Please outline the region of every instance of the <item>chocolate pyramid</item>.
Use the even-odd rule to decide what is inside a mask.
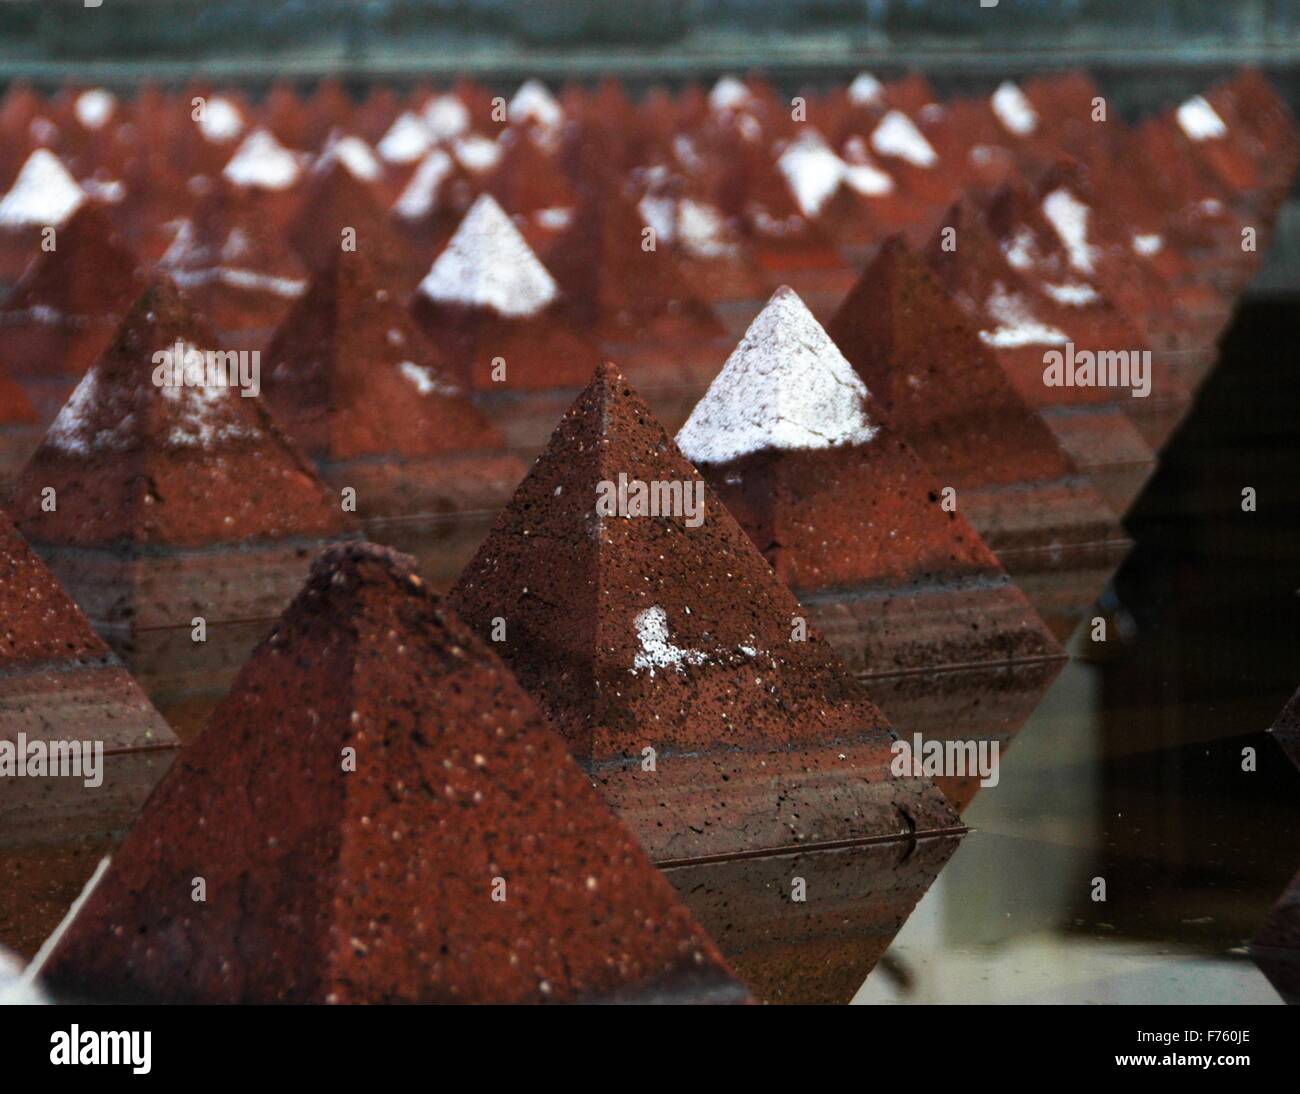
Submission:
[[[677,436],[680,449],[695,464],[779,576],[790,587],[853,670],[870,676],[982,663],[1060,658],[1060,648],[958,507],[950,512],[941,507],[943,485],[869,401],[868,388],[795,293],[782,287],[753,323]]]
[[[1296,766],[1300,768],[1300,691],[1299,689],[1283,709],[1270,731],[1274,738]]]
[[[216,357],[218,343],[171,282],[159,276],[136,302],[102,355],[87,372],[15,484],[12,503],[14,520],[98,626],[133,628],[189,624],[195,614],[213,620],[274,616],[305,569],[308,553],[348,528],[347,518],[301,454],[270,419],[259,398],[242,395],[257,388],[248,354],[241,363]],[[55,490],[56,509],[47,512],[47,489]],[[167,369],[161,353],[184,368]]]
[[[82,374],[107,343],[122,316],[143,286],[137,275],[138,262],[102,205],[85,201],[56,233],[54,251],[40,251],[0,308],[1,352],[13,375],[31,389],[46,421],[52,418]]]
[[[396,295],[382,285],[367,252],[346,253],[336,249],[270,343],[265,353],[267,401],[277,421],[318,465],[323,476],[335,486],[356,488],[359,515],[381,516],[500,506],[523,473],[522,463],[505,453],[503,438],[449,376],[445,362],[421,334]]]
[[[656,861],[945,829],[956,820],[928,781],[889,778],[891,734],[887,723],[815,628],[806,628],[807,615],[613,365],[605,364],[572,407],[448,598],[459,614],[484,635],[502,639],[495,648],[555,720],[573,752]],[[624,505],[605,515],[621,481],[634,494],[640,481],[702,501],[702,508],[652,516]]]
[[[887,240],[827,326],[827,332],[864,381],[873,398],[930,469],[958,491],[959,509],[1009,569],[1008,554],[1054,552],[1124,539],[1117,522],[1045,424],[1024,402],[964,314],[937,284],[923,261],[897,236]]]
[[[332,548],[316,561],[307,585],[242,671],[235,687],[155,795],[45,968],[49,984],[75,996],[203,1002],[449,1002],[746,1001],[746,993],[645,855],[608,812],[537,709],[494,654],[417,577],[410,559],[367,545]],[[206,881],[206,902],[191,900],[195,876]]]
[[[21,276],[30,261],[40,252],[43,230],[48,227],[62,227],[87,197],[60,158],[47,148],[40,147],[31,152],[7,191],[0,195],[0,284],[13,283]]]
[[[1124,411],[1113,388],[1045,385],[1045,352],[1065,352],[1071,336],[1054,319],[1048,320],[1043,297],[1009,264],[980,210],[968,199],[953,205],[924,255],[941,288],[963,309],[978,329],[980,340],[989,347],[1025,402],[1040,413],[1070,457],[1116,513],[1122,516],[1155,467],[1154,452]],[[956,230],[956,250],[944,249],[945,230]],[[1134,401],[1126,390],[1122,393],[1126,401]]]
[[[576,192],[553,157],[546,152],[524,131],[512,131],[499,162],[485,180],[484,188],[516,222],[525,238],[534,250],[544,253],[554,239],[570,226],[578,200]]]
[[[169,727],[91,626],[90,622],[5,515],[0,512],[0,616],[6,623],[0,646],[0,741],[14,743],[20,733],[34,741],[89,740],[102,742],[105,754],[176,746],[177,741]]]
[[[1296,874],[1280,896],[1249,945],[1250,955],[1288,1005],[1300,1005],[1300,874]]]

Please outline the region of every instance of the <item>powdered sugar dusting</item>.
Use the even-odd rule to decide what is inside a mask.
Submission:
[[[223,170],[224,176],[236,185],[274,190],[288,189],[297,182],[300,172],[299,158],[286,148],[266,129],[260,127],[246,137]]]
[[[377,145],[377,152],[387,162],[397,164],[413,163],[422,158],[433,144],[434,138],[424,120],[412,113],[404,111],[391,125]]]
[[[433,98],[426,104],[422,112],[423,120],[434,140],[448,140],[460,135],[469,129],[470,118],[468,109],[458,96],[451,94],[445,94]]]
[[[0,201],[0,226],[14,228],[62,225],[85,200],[86,195],[55,154],[41,147],[31,153],[10,190]]]
[[[1163,247],[1163,237],[1157,233],[1139,234],[1132,235],[1131,244],[1134,253],[1144,257],[1149,257],[1158,253]]]
[[[340,162],[356,179],[365,182],[374,182],[383,177],[384,169],[374,151],[366,141],[354,135],[342,135],[332,134],[321,157],[320,165],[324,166],[334,161]]]
[[[1197,142],[1215,139],[1221,139],[1227,135],[1228,129],[1227,125],[1209,102],[1200,94],[1187,100],[1178,107],[1176,113],[1177,123],[1188,139]]]
[[[780,288],[752,324],[676,437],[684,454],[695,463],[723,463],[763,449],[821,449],[869,442],[877,431],[866,415],[866,385],[793,290]]]
[[[1088,241],[1088,223],[1090,208],[1081,202],[1067,189],[1062,187],[1053,191],[1042,201],[1042,210],[1067,249],[1071,266],[1090,275],[1093,271],[1093,250]]]
[[[990,104],[999,121],[1008,132],[1016,136],[1028,136],[1037,129],[1038,117],[1030,102],[1017,85],[1011,81],[1003,81],[991,96]]]
[[[882,100],[884,89],[882,83],[872,75],[864,72],[857,75],[849,85],[847,94],[850,102],[859,106],[876,104]]]
[[[638,613],[635,617],[634,622],[639,648],[634,655],[633,670],[649,668],[652,678],[657,668],[670,668],[683,673],[685,664],[702,664],[707,656],[701,651],[678,647],[671,640],[666,610],[659,606],[653,606]]]
[[[229,401],[243,397],[238,390],[225,385],[192,386],[187,384],[158,388],[159,395],[169,406],[172,423],[167,439],[169,444],[181,447],[208,449],[225,441],[260,437],[260,430],[231,412],[235,404]],[[207,360],[207,352],[185,343],[183,351],[187,369],[191,361]]]
[[[723,75],[715,84],[708,95],[708,102],[711,110],[719,113],[742,108],[750,101],[751,94],[747,86],[733,75]]]
[[[212,143],[226,143],[233,140],[243,131],[245,123],[242,113],[232,101],[222,96],[215,96],[207,101],[196,123],[205,139]]]
[[[984,343],[995,348],[1017,348],[1033,345],[1062,345],[1068,340],[1064,332],[1043,322],[1033,315],[1028,303],[1021,295],[1009,292],[1002,283],[997,282],[987,304],[987,311],[998,324],[994,330],[980,330],[979,337]]]
[[[802,134],[786,148],[777,161],[777,166],[803,214],[808,217],[816,217],[829,199],[837,192],[844,178],[845,166],[843,162],[814,130]]]
[[[1064,305],[1074,307],[1081,307],[1096,303],[1102,298],[1094,287],[1085,283],[1072,283],[1058,284],[1044,283],[1042,288],[1053,300]]]
[[[508,104],[507,114],[512,124],[521,124],[525,122],[532,122],[545,128],[555,128],[563,122],[563,110],[560,104],[545,85],[536,79],[528,79],[520,86]]]
[[[456,140],[453,145],[453,150],[458,162],[469,171],[481,174],[496,166],[502,155],[501,147],[494,141],[480,135],[469,135]]]
[[[133,417],[128,413],[111,429],[96,429],[92,423],[93,416],[101,400],[98,365],[93,365],[82,378],[48,430],[44,441],[58,451],[84,456],[98,451],[123,449],[129,442]]]
[[[409,361],[403,361],[396,365],[401,375],[413,385],[421,396],[433,394],[444,395],[455,395],[460,393],[460,388],[440,377],[430,366],[421,366]]]
[[[393,206],[393,212],[405,219],[418,219],[427,215],[434,209],[442,182],[450,175],[454,167],[451,157],[444,150],[435,148],[422,160]]]
[[[558,294],[556,283],[496,201],[485,193],[476,200],[444,250],[420,284],[419,291],[434,301],[489,308],[508,318],[535,315],[554,301]]]
[[[77,119],[83,127],[93,130],[101,129],[111,118],[116,108],[117,102],[116,97],[110,92],[101,88],[84,91],[75,99],[74,108]]]
[[[910,119],[900,111],[890,110],[871,134],[871,145],[878,154],[900,158],[918,167],[931,168],[938,163],[937,153]]]

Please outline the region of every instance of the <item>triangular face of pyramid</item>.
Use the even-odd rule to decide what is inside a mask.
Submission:
[[[579,328],[594,331],[598,337],[623,340],[646,336],[695,338],[720,334],[723,329],[709,304],[694,291],[669,248],[656,245],[647,249],[646,227],[633,203],[610,184],[595,184],[585,193],[569,228],[547,252],[547,261],[565,297],[565,305]]]
[[[307,585],[242,671],[230,693],[154,796],[45,967],[49,984],[79,996],[208,1002],[424,1003],[451,1002],[745,1001],[746,994],[659,873],[609,812],[534,705],[494,654],[416,577],[413,561],[367,544],[332,549],[317,559]],[[207,900],[192,902],[194,876],[205,879]]]
[[[514,133],[496,167],[485,182],[485,189],[508,213],[531,217],[549,213],[556,231],[567,226],[577,199],[573,187],[553,158],[549,155],[526,133]]]
[[[493,197],[484,193],[475,202],[411,299],[411,310],[426,334],[454,365],[463,381],[474,391],[576,387],[585,382],[598,353],[594,344],[577,332],[561,310],[559,286]]]
[[[37,148],[28,158],[8,192],[0,197],[0,230],[19,231],[63,225],[86,199],[86,195],[57,156],[46,148]]]
[[[1300,690],[1298,690],[1283,709],[1270,731],[1274,737],[1296,766],[1300,768]]]
[[[153,282],[128,313],[107,349],[89,369],[14,486],[13,511],[16,523],[33,543],[68,546],[148,545],[193,546],[333,534],[345,528],[345,519],[304,457],[273,424],[259,395],[245,398],[244,392],[259,390],[260,376],[250,355],[223,351],[174,286],[163,277]],[[47,511],[48,489],[55,490],[57,510]]]
[[[743,532],[613,366],[605,364],[573,405],[449,597],[459,613],[485,636],[497,635],[497,649],[556,721],[576,756],[598,777],[606,794],[656,858],[675,858],[811,841],[896,833],[899,801],[922,829],[949,823],[927,784],[889,781],[884,772],[890,737],[883,718],[815,631],[805,631],[806,613],[773,574]],[[713,796],[722,779],[729,781],[729,814]],[[642,775],[647,748],[658,756],[656,774]]]
[[[938,285],[924,263],[898,236],[887,240],[826,327],[831,338],[862,377],[873,396],[931,468],[949,477],[957,487],[1059,479],[1074,473],[1074,467],[1042,420],[1024,403],[969,321]]]
[[[970,662],[1057,656],[1060,650],[956,504],[945,504],[943,485],[887,423],[874,419],[866,385],[793,291],[781,289],[758,316],[678,435],[682,452],[696,464],[782,580],[797,593],[854,669],[876,674]],[[889,596],[905,589],[912,622],[898,634]],[[973,616],[979,611],[982,625],[974,635],[964,624],[954,628],[945,616]],[[882,598],[865,619],[856,618],[864,593]],[[946,612],[927,612],[929,604],[942,602]]]
[[[380,283],[366,253],[343,253],[335,246],[331,259],[290,313],[265,352],[267,401],[278,422],[314,459],[328,461],[383,454],[410,456],[501,448],[503,440],[453,380],[446,363],[422,335],[397,297]]]
[[[417,267],[416,258],[406,240],[389,222],[373,191],[341,163],[336,161],[311,176],[304,187],[301,203],[286,232],[288,240],[311,270],[320,271],[345,247],[344,231],[351,229],[346,244],[350,250],[366,253],[372,265],[402,280],[389,287],[410,290],[406,280]]]
[[[289,189],[298,182],[302,169],[299,157],[282,145],[271,132],[259,127],[244,138],[222,171],[223,177],[233,184],[241,187],[277,191]]]
[[[0,512],[0,614],[6,630],[0,643],[0,742],[15,742],[21,732],[30,740],[89,740],[102,742],[105,753],[175,746],[177,742],[170,728],[92,628],[90,622],[4,514]]]
[[[137,275],[139,263],[101,205],[89,202],[82,204],[55,236],[55,249],[40,252],[0,309],[0,324],[18,313],[45,323],[92,318],[118,317],[139,294],[143,286]]]
[[[1251,956],[1286,1003],[1300,1006],[1300,873],[1298,873],[1276,901],[1259,930],[1250,943]]]

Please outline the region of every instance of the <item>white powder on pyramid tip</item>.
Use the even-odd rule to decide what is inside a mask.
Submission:
[[[468,130],[470,121],[469,110],[459,97],[453,94],[445,94],[433,98],[426,104],[422,112],[422,118],[430,134],[435,141],[448,140],[462,134]]]
[[[433,136],[423,119],[410,112],[403,112],[391,125],[377,145],[377,152],[386,162],[397,164],[413,163],[423,158],[433,144]]]
[[[266,129],[260,128],[247,135],[223,170],[223,175],[235,185],[273,190],[287,189],[297,182],[300,172],[299,158],[286,148]]]
[[[0,200],[0,227],[15,228],[62,225],[83,202],[87,196],[55,154],[44,148],[34,150],[24,164],[10,190]]]
[[[1001,249],[1008,262],[1013,268],[1023,271],[1033,267],[1035,260],[1036,246],[1032,231],[1023,225],[1012,231],[1011,239],[1002,240]]]
[[[200,385],[188,382],[182,385],[163,386],[156,389],[172,413],[172,427],[166,440],[169,444],[180,447],[207,449],[226,441],[261,437],[261,431],[255,426],[238,418],[238,402],[242,397],[240,390],[225,384]],[[216,360],[218,355],[187,343],[182,348],[184,373],[187,379],[206,379],[206,370],[210,369],[209,359]],[[173,346],[166,349],[169,361],[174,353]]]
[[[871,145],[878,154],[900,158],[918,167],[930,168],[938,163],[938,155],[909,117],[897,110],[890,110],[871,134]]]
[[[678,205],[678,228],[682,245],[690,254],[703,258],[714,258],[727,256],[736,252],[736,246],[728,237],[726,222],[722,213],[716,207],[684,197]]]
[[[1228,130],[1227,125],[1209,102],[1200,94],[1187,100],[1178,107],[1176,113],[1177,123],[1188,139],[1197,142],[1226,137]]]
[[[895,188],[893,177],[875,165],[866,162],[844,164],[844,180],[856,193],[869,197],[885,196],[893,192]]]
[[[751,325],[675,439],[685,455],[695,463],[724,463],[758,451],[822,449],[869,442],[878,432],[866,414],[867,386],[793,290],[780,288]]]
[[[1069,341],[1065,333],[1043,322],[1033,315],[1026,300],[1021,296],[1010,292],[1000,283],[995,283],[993,291],[987,302],[987,310],[998,325],[993,331],[981,330],[978,335],[984,343],[995,348],[1018,348],[1034,345],[1061,345]]]
[[[456,140],[453,144],[453,150],[458,162],[469,171],[481,174],[496,166],[502,155],[501,147],[494,141],[483,136],[471,135]]]
[[[500,206],[490,195],[484,194],[476,200],[447,245],[419,286],[419,291],[432,301],[488,308],[506,317],[524,317],[537,314],[557,298],[558,290],[554,280]]]
[[[1163,246],[1163,237],[1157,233],[1139,233],[1132,236],[1131,242],[1132,250],[1137,254],[1144,257],[1149,257],[1159,253]]]
[[[1028,136],[1037,129],[1038,117],[1029,100],[1014,82],[1005,81],[995,90],[990,100],[991,106],[998,120],[1008,132],[1016,136]]]
[[[87,129],[98,130],[108,123],[116,109],[117,101],[113,94],[101,88],[86,91],[78,96],[74,104],[74,110],[79,123]]]
[[[748,103],[752,97],[750,90],[743,82],[731,75],[724,75],[715,83],[708,96],[709,108],[715,112],[722,112],[739,109]]]
[[[564,116],[562,107],[545,85],[536,79],[529,79],[520,85],[507,107],[507,115],[511,123],[517,125],[530,121],[546,128],[558,127],[563,121]]]
[[[378,180],[384,175],[384,169],[379,159],[366,141],[353,135],[331,136],[321,157],[320,165],[324,166],[333,161],[339,162],[357,179],[364,182],[373,182]]]
[[[882,83],[872,75],[864,72],[857,75],[849,85],[847,94],[851,103],[859,106],[876,104],[882,100],[884,89]]]
[[[421,396],[432,394],[447,395],[458,395],[460,390],[457,386],[444,380],[431,367],[418,365],[410,361],[403,361],[396,365],[401,375],[413,385]]]
[[[816,217],[830,198],[838,191],[844,176],[845,164],[816,132],[806,132],[788,145],[777,161],[777,168],[784,178],[801,211],[808,217]]]
[[[1075,269],[1088,274],[1093,273],[1093,250],[1088,241],[1089,207],[1081,202],[1067,189],[1062,187],[1049,194],[1042,202],[1042,210],[1067,249],[1070,263]]]
[[[80,185],[85,193],[92,198],[98,201],[109,204],[120,204],[126,196],[126,186],[118,180],[91,177],[81,180]]]
[[[245,123],[242,113],[230,99],[220,96],[214,96],[206,102],[196,122],[203,137],[209,142],[219,144],[231,142],[243,131]]]
[[[556,206],[537,210],[533,215],[534,221],[541,227],[549,231],[559,232],[567,228],[572,223],[573,213],[572,208]]]
[[[444,150],[435,148],[422,160],[393,206],[393,211],[402,218],[412,220],[427,216],[435,207],[442,182],[452,173],[454,166],[452,159]]]
[[[1101,297],[1094,287],[1085,283],[1076,283],[1056,284],[1044,283],[1042,288],[1053,300],[1064,305],[1074,307],[1082,307],[1099,302]]]
[[[663,607],[653,606],[638,613],[633,620],[639,648],[634,655],[633,670],[649,668],[651,677],[657,668],[671,668],[683,673],[685,664],[702,664],[707,658],[702,651],[686,649],[676,646],[671,640],[667,616]]]

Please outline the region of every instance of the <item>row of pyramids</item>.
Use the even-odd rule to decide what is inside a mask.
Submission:
[[[282,253],[273,230],[286,224],[283,188],[231,181],[211,207],[250,220],[222,236],[215,267],[174,265],[140,283],[131,227],[114,221],[112,201],[80,200],[55,251],[37,258],[3,308],[43,353],[22,357],[18,389],[53,402],[76,385],[17,482],[11,507],[22,532],[81,588],[96,584],[86,551],[143,559],[263,539],[314,544],[355,531],[318,474],[369,459],[392,463],[479,452],[489,464],[457,462],[449,479],[512,486],[490,361],[525,359],[504,395],[548,411],[552,393],[583,389],[443,605],[400,558],[358,543],[327,552],[196,743],[183,754],[46,968],[53,982],[94,994],[216,999],[617,999],[622,993],[736,999],[745,995],[647,864],[748,850],[955,830],[960,822],[927,781],[889,776],[889,725],[815,630],[792,642],[791,624],[814,598],[911,581],[941,593],[989,584],[1016,604],[999,657],[1060,655],[989,549],[1043,551],[1042,527],[1026,529],[1007,497],[1031,482],[1080,544],[1115,535],[1099,491],[1116,496],[1115,449],[1140,468],[1165,422],[1116,400],[1066,415],[1035,403],[1006,336],[1007,308],[987,327],[960,306],[967,282],[945,278],[940,237],[926,255],[890,239],[824,330],[793,291],[776,292],[699,402],[669,352],[722,329],[683,252],[628,249],[655,208],[624,193],[604,124],[562,125],[535,86],[524,94],[515,157],[577,164],[582,208],[549,247],[532,243],[521,213],[491,194],[474,197],[412,295],[389,247],[339,250],[326,213],[334,194],[350,227],[377,208],[336,132],[297,219],[326,241],[319,270],[285,311],[283,270],[219,265],[227,254]],[[592,364],[609,347],[624,348],[651,386],[695,406],[678,439],[706,477],[705,522],[592,518],[593,484],[618,478],[696,483],[700,476],[617,369]],[[152,355],[160,346],[227,346],[280,314],[284,321],[267,348],[266,401],[192,387],[166,394],[152,382]],[[1034,209],[1014,187],[953,211],[965,273],[998,300],[1047,301],[1052,295],[1026,277],[1011,283],[997,215]],[[805,275],[810,299],[833,283],[807,246],[763,246],[740,231],[733,266]],[[752,143],[762,85],[715,86],[701,130]],[[56,611],[8,634],[23,674],[67,659],[40,642],[59,632]],[[100,288],[111,269],[122,296],[112,308],[45,304],[32,286]],[[14,599],[50,581],[16,533],[6,530]],[[644,847],[637,851],[551,741],[556,732]],[[459,858],[448,810],[483,806],[469,826],[485,845]],[[125,675],[92,636],[74,658],[86,673]],[[1078,419],[1112,446],[1081,475]],[[432,924],[420,919],[422,864],[442,892]],[[147,729],[117,748],[167,745],[166,724],[136,715]],[[343,770],[338,753],[380,743],[374,767]],[[960,512],[939,509],[934,468],[959,487]],[[523,881],[524,902],[491,901],[489,881]],[[197,875],[227,902],[191,900]],[[282,159],[258,136],[253,166]],[[1269,196],[1233,194],[1234,217]],[[879,129],[900,107],[866,106]],[[560,818],[556,803],[573,803],[585,819]],[[642,767],[647,744],[659,755],[653,776]],[[60,498],[53,513],[40,505],[47,486]],[[1171,276],[1180,293],[1204,282]]]

